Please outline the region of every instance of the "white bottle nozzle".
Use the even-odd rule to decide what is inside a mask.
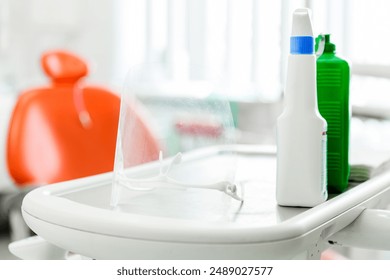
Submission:
[[[313,33],[311,21],[309,13],[309,9],[303,8],[299,8],[301,9],[296,9],[293,14],[292,31],[291,36],[313,36]]]
[[[312,27],[308,9],[304,8],[294,10],[293,17],[292,28],[292,32],[290,40],[290,53],[296,55],[312,55],[314,52],[314,41]]]

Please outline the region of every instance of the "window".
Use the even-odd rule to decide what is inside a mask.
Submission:
[[[383,102],[389,100],[388,95],[390,91],[390,56],[385,54],[387,54],[390,41],[390,32],[388,27],[390,26],[390,19],[388,12],[390,6],[390,2],[385,0],[363,1],[365,0],[347,0],[341,1],[333,0],[327,1],[325,0],[307,1],[309,6],[313,9],[313,15],[314,23],[318,30],[327,32],[332,34],[332,39],[336,45],[336,53],[349,61],[351,69],[350,99],[353,106],[353,112],[385,117],[389,117],[390,102]]]
[[[200,80],[218,76],[223,77],[229,85],[230,94],[233,98],[273,100],[278,99],[281,93],[281,43],[281,1],[235,0],[184,0],[123,0],[118,2],[118,44],[120,48],[117,58],[118,65],[117,78],[122,79],[130,65],[152,61],[170,65],[174,74],[184,73],[188,65],[197,65],[188,75],[194,80]]]
[[[2,0],[0,4],[0,84],[10,84],[17,92],[32,85],[40,85],[46,82],[45,76],[40,72],[38,60],[42,52],[51,48],[65,48],[84,56],[91,65],[90,80],[120,88],[130,67],[150,61],[168,64],[174,75],[183,75],[188,64],[197,64],[197,69],[189,74],[191,79],[200,80],[219,75],[225,78],[231,90],[231,96],[238,99],[272,101],[281,99],[283,90],[288,52],[291,15],[295,8],[307,6],[312,9],[314,33],[331,33],[337,48],[337,53],[351,62],[353,73],[362,74],[377,72],[382,76],[390,71],[385,67],[374,67],[390,65],[390,57],[386,54],[388,49],[390,18],[387,14],[390,4],[387,0],[366,1],[362,0],[274,0],[270,1],[254,0],[105,0],[98,1],[82,0],[62,1],[58,0]],[[363,105],[387,97],[379,95],[390,90],[390,79],[364,78],[356,76],[352,78],[351,93],[353,102]],[[373,98],[372,92],[379,94]]]
[[[310,0],[302,1],[216,0],[211,1],[203,0],[121,0],[117,2],[118,11],[117,26],[118,45],[116,75],[117,79],[123,79],[127,70],[131,65],[153,61],[157,61],[170,64],[174,72],[180,73],[190,64],[198,65],[197,71],[190,73],[191,79],[204,79],[214,75],[221,75],[227,79],[233,98],[270,101],[279,99],[282,95],[288,51],[292,12],[295,8],[305,6],[312,9],[314,33],[332,33],[332,39],[337,46],[337,54],[357,65],[374,64],[390,64],[390,56],[386,55],[389,37],[387,36],[390,19],[387,14],[390,4],[387,0],[366,1],[360,0]],[[389,83],[386,88],[390,88],[390,82],[380,81],[375,89],[371,79],[354,78],[351,85],[352,99],[354,103],[364,103],[368,96],[358,88],[367,87],[378,92],[385,84]]]

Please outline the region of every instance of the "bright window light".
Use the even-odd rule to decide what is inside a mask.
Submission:
[[[203,0],[120,0],[117,7],[117,26],[116,79],[124,79],[127,71],[132,65],[150,62],[164,63],[169,65],[173,73],[183,73],[183,69],[189,64],[198,66],[188,73],[190,79],[195,81],[206,80],[218,77],[225,80],[229,85],[229,94],[232,98],[247,99],[275,100],[281,97],[281,31],[281,1],[271,1],[245,0],[241,1],[229,0],[215,0],[211,1]]]

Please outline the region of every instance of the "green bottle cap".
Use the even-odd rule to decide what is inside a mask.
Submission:
[[[335,48],[335,44],[331,43],[330,40],[330,34],[325,34],[325,47],[324,52],[328,52],[327,53],[331,52],[331,53],[335,52],[336,46]]]
[[[330,42],[330,34],[320,34],[315,40],[315,51],[317,52],[321,42],[323,39],[324,37],[324,46],[323,53],[334,53],[336,48],[334,44]]]

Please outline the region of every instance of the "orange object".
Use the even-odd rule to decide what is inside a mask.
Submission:
[[[41,60],[42,67],[44,71],[52,80],[53,84],[73,84],[77,82],[80,78],[87,76],[88,72],[88,68],[86,64],[83,59],[79,57],[72,53],[66,51],[60,50],[62,51],[53,51],[44,53]]]
[[[347,258],[343,255],[330,248],[322,252],[321,256],[321,260],[348,260],[348,258]]]
[[[88,74],[87,64],[80,58],[68,52],[62,51],[46,52],[42,57],[42,67],[52,81],[53,85],[29,90],[21,94],[14,109],[9,128],[7,151],[7,158],[10,175],[19,186],[39,185],[57,182],[96,174],[111,171],[113,167],[120,106],[120,97],[109,90],[95,86],[82,86],[79,80]],[[148,143],[154,150],[158,150],[158,145],[145,125],[141,123],[148,138]]]

